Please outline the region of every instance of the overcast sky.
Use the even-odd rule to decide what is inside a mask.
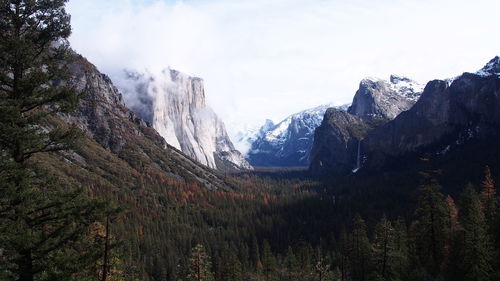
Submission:
[[[475,71],[496,55],[500,55],[500,0],[417,0],[413,1],[363,0],[196,0],[189,1],[155,0],[71,0],[67,9],[72,15],[73,34],[70,40],[74,48],[111,77],[116,77],[124,68],[143,69],[161,69],[170,67],[204,79],[208,103],[225,122],[231,133],[246,127],[260,125],[267,117],[276,122],[297,111],[331,102],[342,104],[350,102],[362,78],[368,76],[387,78],[391,73],[403,75],[424,83],[432,79],[456,76],[465,71]]]

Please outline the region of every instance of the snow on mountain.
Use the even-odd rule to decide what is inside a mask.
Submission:
[[[425,87],[425,85],[417,82],[405,77],[396,75],[390,75],[390,88],[395,92],[415,102],[418,100]]]
[[[220,169],[251,169],[250,165],[234,147],[226,132],[225,125],[205,102],[205,95],[203,82],[202,78],[192,77],[172,69],[166,69],[159,73],[154,74],[149,72],[141,73],[126,70],[126,79],[121,86],[127,105],[144,119],[149,122],[170,145],[180,150],[208,167]]]
[[[241,129],[235,134],[233,138],[235,147],[244,155],[247,155],[251,148],[252,144],[258,137],[262,135],[269,130],[274,126],[273,120],[266,119],[265,123],[261,126],[245,127]]]
[[[484,77],[485,76],[495,75],[500,76],[500,57],[498,56],[496,56],[496,57],[489,61],[483,68],[476,72],[476,74]]]
[[[288,117],[276,125],[270,127],[268,122],[261,128],[261,132],[263,132],[263,139],[269,142],[273,142],[281,146],[286,141],[290,134],[290,125],[300,119],[302,126],[307,129],[307,132],[313,134],[315,129],[320,125],[324,115],[327,109],[331,107],[336,107],[332,104],[326,104],[310,109],[308,109],[292,115]]]
[[[358,90],[355,95],[351,106],[348,110],[348,112],[364,119],[379,119],[392,120],[403,111],[410,109],[416,102],[419,98],[425,86],[417,82],[405,77],[396,75],[391,75],[389,81],[382,79],[369,77],[362,80]]]
[[[251,147],[247,155],[247,159],[253,166],[308,166],[309,154],[312,147],[315,129],[321,124],[324,114],[328,108],[335,107],[334,104],[326,104],[314,108],[308,109],[292,115],[275,125],[269,119],[252,138],[248,138],[251,142]],[[337,107],[346,110],[348,105]]]
[[[500,56],[496,56],[491,60],[482,68],[474,73],[474,74],[478,75],[482,77],[487,77],[493,75],[495,75],[500,76]],[[453,77],[444,79],[444,81],[451,85],[455,80],[459,79],[462,75],[460,75]]]

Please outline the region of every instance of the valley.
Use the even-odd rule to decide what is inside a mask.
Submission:
[[[9,1],[0,2],[0,217],[0,281],[388,281],[500,281],[500,200],[496,191],[500,178],[500,59],[497,55],[477,71],[465,72],[451,79],[435,79],[424,84],[400,75],[387,75],[388,79],[362,78],[348,103],[332,102],[310,106],[309,100],[301,110],[291,110],[286,115],[252,116],[248,120],[267,120],[259,128],[242,132],[233,140],[225,122],[220,116],[229,116],[208,106],[219,89],[229,92],[253,87],[250,72],[227,68],[231,75],[247,75],[248,83],[241,85],[230,79],[206,83],[202,78],[176,70],[157,57],[149,68],[123,68],[109,76],[70,44],[71,16],[65,11],[67,1]],[[275,94],[284,100],[274,106],[277,112],[294,103],[296,92],[277,91],[297,81],[275,81],[278,86],[266,88],[265,100],[255,91],[254,112]],[[190,44],[190,56],[211,44],[205,39]],[[337,95],[333,77],[323,95],[333,101]],[[161,18],[165,3],[142,3],[138,10],[153,4]],[[346,68],[341,71],[361,73],[368,69],[358,65]],[[222,102],[230,112],[237,103],[232,96]],[[196,5],[188,1],[176,4],[177,11]],[[118,35],[109,38],[110,50],[119,45]],[[138,40],[139,47],[153,50],[152,46]],[[177,32],[176,38],[190,37],[190,33]],[[286,116],[276,123],[267,118]],[[297,57],[303,52],[284,52]],[[302,100],[313,97],[303,92]],[[121,54],[120,60],[133,60]],[[211,61],[210,56],[196,62]]]

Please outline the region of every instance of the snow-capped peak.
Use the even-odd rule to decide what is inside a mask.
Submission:
[[[333,107],[345,110],[350,106],[348,105],[344,105],[338,106],[333,103],[329,103],[324,105],[304,110],[300,112],[293,114],[289,116],[279,123],[269,128],[265,131],[263,135],[266,141],[272,142],[276,142],[280,143],[285,141],[287,137],[289,127],[293,120],[301,120],[303,124],[309,128],[312,133],[321,123],[324,115],[327,109]]]
[[[489,61],[483,68],[476,72],[476,74],[482,76],[486,76],[495,75],[500,76],[500,57],[498,56],[496,56],[496,57]]]
[[[327,104],[312,108],[291,115],[272,127],[270,121],[261,127],[260,133],[251,144],[251,148],[248,152],[247,159],[256,166],[307,166],[309,157],[313,142],[315,129],[320,126],[327,109],[333,107],[346,111],[349,105],[336,106],[334,103]]]
[[[419,99],[421,93],[423,92],[425,85],[419,83],[406,77],[402,76],[394,75],[390,75],[390,88],[399,94],[411,100],[416,101]]]
[[[413,101],[417,101],[419,99],[420,95],[423,91],[425,85],[419,83],[407,77],[398,75],[392,74],[388,81],[380,78],[374,77],[366,77],[361,80],[361,85],[369,85],[369,87],[374,87],[375,84],[382,83],[387,84],[388,88],[397,94],[406,98]]]

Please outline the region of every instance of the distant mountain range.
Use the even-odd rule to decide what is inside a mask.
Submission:
[[[331,107],[335,107],[333,104],[327,104],[299,112],[291,115],[276,125],[271,120],[267,120],[265,124],[256,132],[247,139],[251,145],[246,157],[250,164],[254,166],[268,166],[282,167],[305,166],[309,165],[309,157],[313,142],[314,136],[314,130],[320,125],[326,110]],[[343,110],[347,110],[349,104],[336,107]]]
[[[273,166],[277,167],[308,166],[314,141],[314,132],[320,126],[328,108],[334,108],[343,115],[350,114],[371,122],[381,123],[393,119],[401,112],[409,109],[418,99],[423,89],[422,85],[406,77],[391,75],[389,81],[377,78],[366,78],[362,80],[351,104],[336,106],[328,104],[305,110],[288,117],[276,125],[269,121],[256,133],[247,139],[252,146],[245,157],[253,166]]]

